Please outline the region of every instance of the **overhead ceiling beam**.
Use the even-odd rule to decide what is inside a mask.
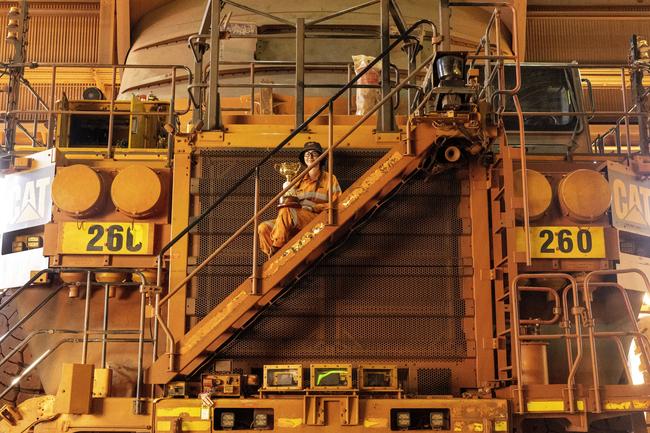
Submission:
[[[514,3],[515,9],[517,13],[518,39],[518,43],[520,51],[520,60],[525,61],[526,45],[527,19],[527,12],[528,0],[515,0]]]
[[[114,0],[100,0],[100,8],[98,40],[98,54],[97,63],[110,64],[114,63],[115,57],[115,20],[116,16]]]
[[[116,48],[117,62],[121,64],[125,63],[128,52],[131,44],[130,35],[131,31],[130,12],[130,7],[129,0],[116,0]]]

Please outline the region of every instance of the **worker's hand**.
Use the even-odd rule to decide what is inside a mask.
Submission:
[[[306,205],[302,205],[302,209],[305,209],[311,212],[315,212],[315,210],[312,206]]]

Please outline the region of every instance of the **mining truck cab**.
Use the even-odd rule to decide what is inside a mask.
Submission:
[[[521,87],[518,94],[524,118],[525,141],[527,154],[551,154],[588,153],[592,152],[589,125],[590,117],[587,113],[595,111],[590,81],[581,78],[577,64],[561,64],[523,63],[521,67]],[[506,98],[504,115],[503,119],[509,144],[513,146],[519,146],[518,120],[514,103],[512,98]],[[516,84],[516,71],[514,65],[507,65],[505,69],[506,87],[513,88]]]

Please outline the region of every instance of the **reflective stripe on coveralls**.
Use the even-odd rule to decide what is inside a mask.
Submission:
[[[311,180],[307,174],[294,189],[295,193],[303,207],[299,209],[293,208],[280,208],[276,219],[262,222],[258,227],[258,231],[260,238],[260,247],[267,255],[271,253],[271,247],[279,248],[285,244],[292,236],[303,228],[327,207],[328,173],[323,171],[317,180]],[[337,199],[341,193],[341,189],[335,176],[332,176],[333,194],[333,200]]]

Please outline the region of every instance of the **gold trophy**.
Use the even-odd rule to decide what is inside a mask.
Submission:
[[[283,184],[283,190],[287,187],[300,171],[302,165],[298,162],[283,162],[274,164],[274,169],[287,179]],[[287,207],[296,208],[300,208],[301,206],[293,188],[291,188],[281,197],[277,207],[280,208]]]

